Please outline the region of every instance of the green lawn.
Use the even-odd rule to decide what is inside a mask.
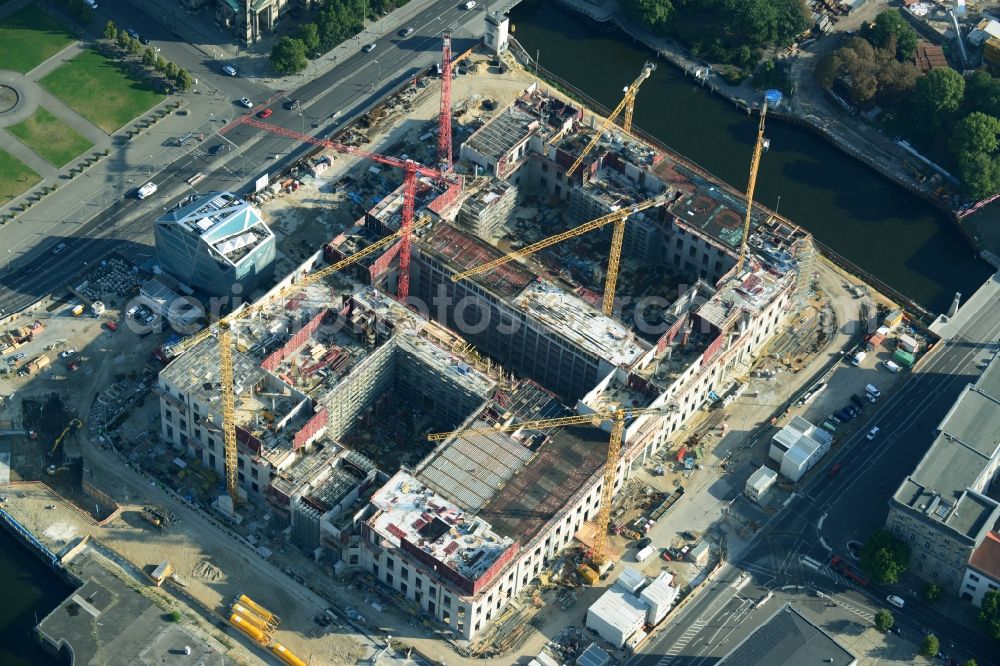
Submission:
[[[60,119],[40,106],[31,117],[21,123],[5,128],[38,154],[57,167],[62,167],[93,146],[90,141]]]
[[[93,50],[87,50],[56,69],[39,81],[41,85],[107,133],[112,133],[162,100],[165,96],[155,91],[149,83],[132,79],[114,62]]]
[[[9,200],[27,190],[42,179],[35,172],[6,152],[0,149],[0,204],[6,204]]]
[[[0,68],[26,73],[52,56],[76,40],[75,36],[63,25],[47,13],[34,4],[30,4],[0,21]]]

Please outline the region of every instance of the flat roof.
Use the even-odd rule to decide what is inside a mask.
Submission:
[[[134,666],[138,664],[165,664],[204,661],[213,652],[214,664],[227,665],[234,663],[224,655],[224,648],[213,640],[207,641],[202,636],[203,632],[191,633],[184,624],[171,622],[164,612],[143,594],[135,594],[129,585],[105,568],[113,566],[89,548],[73,559],[73,567],[86,582],[72,593],[38,624],[38,629],[44,637],[56,644],[64,641],[72,650],[76,664],[100,663],[109,666]],[[192,647],[191,657],[178,657],[177,653],[184,645]]]
[[[938,427],[938,435],[914,471],[902,483],[893,496],[894,502],[969,539],[978,540],[991,528],[1000,516],[1000,504],[985,495],[990,478],[986,473],[1000,456],[1000,357],[995,356],[975,383],[966,386]]]
[[[372,496],[371,503],[380,511],[368,521],[370,526],[381,536],[397,547],[401,547],[401,540],[451,569],[470,581],[477,581],[514,543],[514,539],[496,534],[488,524],[463,510],[404,471],[400,471]]]
[[[603,468],[608,448],[608,432],[595,427],[570,426],[560,430],[538,449],[538,454],[501,488],[479,514],[493,525],[497,532],[520,540],[525,543],[535,536],[547,523],[565,509],[566,503],[596,473]]]
[[[697,316],[722,330],[727,330],[728,324],[743,311],[755,314],[767,306],[775,297],[786,283],[765,268],[756,268],[745,272],[740,276],[726,281],[697,311]]]
[[[619,322],[605,315],[599,310],[582,299],[547,282],[536,281],[523,290],[521,294],[513,300],[513,304],[592,355],[616,366],[629,365],[650,348],[648,344],[638,338],[627,328]]]
[[[856,657],[816,624],[806,618],[791,604],[786,603],[719,661],[720,666],[802,666],[808,664],[830,664],[834,666],[851,666],[857,662]]]
[[[495,247],[444,222],[437,222],[431,231],[418,241],[420,247],[428,251],[458,272],[473,268],[503,256],[505,253]],[[515,260],[489,271],[470,278],[504,298],[512,298],[523,290],[537,276]]]

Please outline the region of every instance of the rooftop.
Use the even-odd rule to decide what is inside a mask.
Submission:
[[[454,502],[465,511],[478,512],[489,503],[501,488],[529,462],[534,455],[535,444],[534,437],[543,435],[538,431],[509,433],[499,432],[485,433],[464,433],[449,439],[422,463],[416,475],[419,480]],[[531,382],[524,382],[502,404],[494,402],[462,428],[479,428],[506,421],[515,416],[523,420],[548,418],[565,415],[566,411],[554,396]]]
[[[158,224],[165,225],[172,224],[209,245],[219,254],[235,265],[255,248],[266,240],[275,238],[273,234],[263,221],[259,211],[248,202],[229,192],[211,192],[193,202],[170,211],[159,219]]]
[[[498,113],[470,136],[467,142],[470,148],[489,158],[498,159],[508,151],[530,136],[537,135],[543,140],[547,140],[562,128],[568,120],[579,115],[580,111],[558,98],[551,97],[537,90],[526,92],[513,103]]]
[[[513,540],[496,534],[488,523],[463,511],[456,505],[422,484],[408,473],[400,471],[372,496],[371,502],[379,511],[369,520],[369,524],[376,533],[395,547],[422,554],[434,563],[443,565],[471,584],[477,582],[507,551],[517,551]]]
[[[986,536],[982,543],[975,550],[970,559],[969,565],[990,577],[995,581],[1000,581],[1000,535],[991,530]]]
[[[448,224],[439,222],[434,228],[419,241],[421,248],[425,249],[458,272],[473,268],[503,256],[503,252],[497,248]],[[508,299],[520,293],[536,276],[516,261],[512,261],[490,271],[471,278],[488,289]]]
[[[893,501],[968,538],[978,542],[1000,517],[1000,504],[985,495],[990,479],[987,471],[994,468],[1000,453],[1000,363],[996,355],[976,382],[966,387],[938,427],[938,435],[912,474],[905,479],[895,493]]]
[[[185,623],[171,623],[163,611],[143,594],[133,594],[129,585],[107,570],[102,559],[90,549],[75,558],[73,566],[81,569],[81,575],[86,581],[39,623],[38,628],[42,636],[55,644],[65,643],[71,648],[76,664],[100,663],[109,666],[131,666],[142,663],[175,663],[179,647],[190,646],[192,650],[191,660],[205,660],[209,654],[215,654],[213,663],[222,666],[234,663],[217,651],[224,648],[213,641],[206,643],[202,636],[187,631]]]
[[[790,604],[786,604],[780,608],[763,624],[754,631],[722,658],[719,666],[800,666],[804,664],[830,664],[834,666],[852,666],[858,660],[817,625],[807,619]]]
[[[538,281],[528,286],[513,301],[514,305],[539,320],[595,357],[605,360],[612,365],[619,366],[630,364],[643,354],[650,346],[638,339],[629,329],[578,297],[551,284]]]
[[[603,593],[588,609],[588,614],[592,613],[598,616],[627,638],[636,628],[637,624],[643,624],[647,615],[647,607],[634,595],[620,588],[612,587]]]
[[[751,268],[739,277],[730,279],[722,285],[716,293],[697,310],[698,317],[722,331],[727,331],[742,313],[755,314],[767,306],[786,283],[764,268]]]

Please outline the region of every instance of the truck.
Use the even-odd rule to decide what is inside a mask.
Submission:
[[[642,562],[655,552],[655,548],[651,545],[647,545],[636,553],[635,558],[637,562]]]
[[[872,581],[856,569],[848,564],[843,558],[836,554],[831,557],[830,565],[833,569],[845,577],[857,583],[862,587],[868,587]]]
[[[141,516],[148,522],[155,526],[165,530],[169,524],[169,520],[166,514],[161,510],[155,507],[147,505],[142,507],[141,512]]]
[[[683,486],[678,486],[673,493],[669,496],[658,506],[650,513],[649,518],[653,522],[657,521],[661,518],[683,497],[685,490]]]

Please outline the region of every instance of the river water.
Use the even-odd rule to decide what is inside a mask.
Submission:
[[[994,271],[977,257],[950,220],[930,205],[847,156],[807,130],[771,118],[765,131],[771,147],[763,156],[758,177],[755,199],[812,232],[816,238],[866,271],[935,312],[945,311],[957,290],[968,296]],[[667,62],[659,61],[657,69],[638,92],[634,123],[666,145],[744,192],[758,120],[704,89]],[[514,36],[531,55],[538,52],[540,65],[611,109],[653,53],[627,35],[565,9],[548,0],[525,0],[510,13]]]
[[[4,666],[55,666],[58,662],[39,647],[32,634],[35,624],[55,608],[70,592],[71,588],[66,584],[4,529],[0,529],[0,580],[3,586],[2,603],[0,607],[0,663]]]

